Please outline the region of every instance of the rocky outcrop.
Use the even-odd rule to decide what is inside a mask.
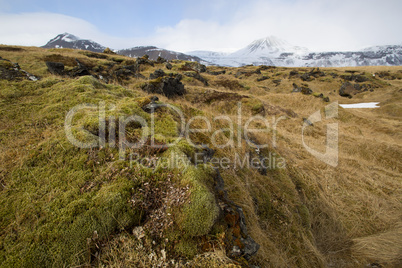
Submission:
[[[300,76],[300,78],[304,81],[311,81],[315,78],[317,78],[325,76],[325,73],[323,72],[318,68],[314,68],[309,72],[307,72]]]
[[[171,70],[173,67],[171,63],[167,62],[165,64],[166,69]]]
[[[0,57],[0,79],[10,80],[19,80],[24,78],[32,81],[36,81],[40,79],[40,78],[34,75],[29,73],[21,68],[18,63],[12,63],[10,60],[4,59]]]
[[[306,86],[302,86],[301,90],[300,92],[305,95],[311,95],[313,93],[312,89],[311,89]]]
[[[191,77],[197,80],[198,80],[204,84],[204,86],[208,86],[209,85],[207,79],[206,79],[203,77],[197,72],[184,72],[183,74],[186,76]]]
[[[350,82],[344,82],[339,90],[339,95],[343,97],[346,97],[351,98],[356,94],[359,92]]]
[[[142,90],[152,94],[159,94],[164,95],[169,98],[171,98],[184,95],[186,92],[184,86],[181,82],[182,76],[180,75],[175,76],[177,77],[161,77],[157,79],[150,81],[149,82],[142,85],[141,86]]]
[[[259,82],[264,81],[270,79],[270,77],[265,75],[264,75],[261,77],[257,78],[257,80],[255,81]]]
[[[70,76],[75,77],[82,76],[91,75],[87,66],[82,63],[77,59],[75,59],[77,63],[77,67],[74,67],[72,71],[71,69]]]
[[[350,75],[341,75],[341,78],[347,81],[354,82],[352,81],[359,83],[365,82],[369,80],[366,76],[362,75],[357,75],[354,74]]]
[[[256,254],[260,247],[248,233],[245,217],[242,208],[229,199],[223,180],[218,169],[216,169],[215,182],[215,191],[219,206],[221,210],[221,216],[227,225],[225,247],[227,255],[231,258],[238,260],[242,258],[249,260],[252,256]]]
[[[201,73],[206,72],[207,70],[206,66],[197,62],[186,62],[181,68],[181,70],[186,71],[195,71]]]
[[[150,113],[150,114],[155,112],[158,108],[163,107],[155,102],[159,100],[159,98],[155,96],[153,96],[150,98],[150,102],[142,107],[142,108],[145,112]]]
[[[63,63],[57,62],[47,62],[45,63],[50,73],[54,74],[55,75],[63,75],[64,73],[64,69],[65,67]]]
[[[208,74],[216,76],[219,75],[225,74],[227,72],[225,70],[219,71],[208,71],[207,69],[207,72]]]
[[[153,72],[155,73],[151,73],[149,77],[151,79],[157,79],[157,78],[165,76],[165,72],[163,70],[159,69],[158,69]]]

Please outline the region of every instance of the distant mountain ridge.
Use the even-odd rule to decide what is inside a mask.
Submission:
[[[254,41],[244,48],[232,53],[228,53],[209,51],[193,51],[186,54],[152,46],[140,46],[114,51],[118,54],[131,57],[140,57],[146,54],[150,56],[150,59],[155,60],[160,57],[170,60],[176,59],[181,60],[201,62],[208,65],[216,65],[221,66],[236,67],[253,64],[254,65],[265,65],[291,67],[339,67],[362,66],[377,66],[381,65],[390,66],[398,66],[402,65],[402,45],[374,46],[359,51],[341,52],[311,52],[306,48],[298,46],[294,46],[285,41],[273,36],[269,36]],[[58,35],[42,47],[47,48],[69,48],[93,51],[94,52],[103,52],[106,47],[91,40],[83,39],[68,33],[64,33]]]
[[[132,57],[141,57],[147,54],[151,60],[156,60],[159,56],[168,60],[174,60],[172,59],[191,61],[196,61],[200,62],[202,59],[182,53],[159,48],[152,46],[142,46],[140,47],[136,47],[125,49],[119,50],[115,50],[116,53],[122,55]],[[68,48],[86,50],[94,52],[102,52],[107,48],[102,45],[91,40],[83,39],[71,34],[67,33],[63,33],[58,35],[54,38],[49,41],[46,45],[42,46],[44,48]]]
[[[357,66],[402,65],[402,45],[378,46],[367,48],[361,51],[341,52],[311,52],[306,48],[291,45],[285,41],[273,36],[265,37],[254,41],[246,47],[235,52],[226,54],[210,51],[197,51],[189,52],[188,54],[200,57],[206,60],[210,64],[222,66],[237,67],[250,64],[257,65],[266,65],[290,67],[342,67]]]
[[[155,47],[156,46],[138,46],[140,47],[135,47],[127,49],[117,50],[116,53],[122,55],[130,57],[140,57],[146,54],[147,55],[149,56],[151,60],[157,60],[158,57],[161,57],[167,60],[173,60],[173,59],[189,61],[194,61],[201,62],[202,60],[201,58],[194,56],[189,55],[182,53],[168,50]]]

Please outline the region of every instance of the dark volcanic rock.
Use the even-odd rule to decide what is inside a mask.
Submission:
[[[181,76],[179,75],[174,78],[172,77],[165,77],[156,79],[145,84],[141,86],[142,90],[143,90],[149,93],[153,93],[165,95],[166,97],[171,98],[177,96],[181,96],[185,94],[186,92],[184,86],[180,81],[181,80]]]
[[[157,78],[165,76],[165,72],[163,70],[159,69],[158,69],[153,72],[155,73],[151,73],[149,78],[152,79],[157,79]]]
[[[149,65],[154,66],[154,64],[150,59],[149,61],[149,56],[147,55],[142,56],[144,57],[138,58],[136,60],[136,64],[139,65]]]
[[[77,63],[78,66],[74,68],[71,70],[70,75],[73,77],[82,76],[91,75],[88,68],[82,63],[77,59],[75,59]]]
[[[289,73],[289,78],[296,77],[300,77],[299,72],[294,70]]]
[[[224,74],[227,72],[224,70],[220,71],[207,71],[207,73],[211,75],[216,75],[214,76]]]
[[[167,60],[166,59],[159,56],[158,57],[156,60],[156,62],[160,64],[163,63],[167,62]]]
[[[317,68],[315,69],[313,69],[309,74],[309,75],[314,77],[317,78],[325,76],[325,73],[319,70],[321,69]]]
[[[225,248],[229,257],[236,259],[243,256],[247,261],[254,255],[256,254],[260,247],[249,235],[246,224],[245,216],[241,207],[237,205],[231,200],[228,197],[227,191],[224,189],[225,185],[218,169],[216,169],[215,184],[215,191],[219,206],[221,210],[221,214],[228,228],[226,232],[226,239]]]
[[[46,62],[46,65],[50,73],[54,74],[55,75],[63,75],[64,73],[64,67],[65,67],[63,63],[57,62]]]
[[[11,80],[17,80],[23,78],[24,75],[18,69],[14,68],[13,64],[9,61],[8,60],[0,59],[0,79]]]
[[[204,72],[208,71],[207,70],[206,66],[197,62],[186,62],[182,68],[180,68],[184,71],[192,71],[192,70],[200,73]]]
[[[345,82],[341,87],[339,90],[339,95],[343,97],[353,98],[352,97],[359,91],[349,82]]]
[[[300,87],[295,83],[292,84],[293,88],[292,93],[302,92],[301,91],[301,87]]]
[[[276,79],[278,80],[273,80],[273,83],[277,86],[279,86],[282,80],[280,79]]]
[[[151,102],[143,106],[142,108],[145,112],[150,113],[154,113],[157,109],[162,107],[163,105],[155,103],[160,99],[158,97],[154,96],[150,98]]]
[[[310,77],[309,73],[304,73],[300,78],[304,81],[311,81],[314,80]]]
[[[10,60],[4,59],[0,57],[0,79],[10,80],[19,80],[23,78],[25,78],[32,81],[36,81],[40,79],[40,78],[27,72],[27,71],[21,69],[18,63],[12,63]]]
[[[165,67],[169,70],[171,70],[173,67],[171,63],[167,62],[166,61]]]
[[[307,95],[309,95],[313,93],[313,92],[310,88],[303,86],[301,89],[301,93]]]
[[[260,82],[268,79],[271,77],[263,75],[262,77],[258,78],[257,77],[257,82]]]
[[[191,77],[198,80],[204,84],[206,86],[208,86],[208,81],[197,72],[184,72],[184,76],[185,75],[189,77]]]
[[[368,81],[368,78],[362,75],[357,75],[351,74],[353,75],[341,75],[341,78],[347,81],[351,81],[351,82],[353,81],[359,83]]]

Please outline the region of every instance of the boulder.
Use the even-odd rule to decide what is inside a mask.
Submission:
[[[304,81],[310,81],[314,80],[311,78],[309,73],[305,73],[299,77]]]
[[[10,61],[2,59],[0,61],[0,79],[10,80],[17,80],[23,77],[23,74],[17,69],[15,69],[13,65]]]
[[[155,96],[152,96],[150,99],[151,102],[143,106],[142,109],[146,112],[151,114],[152,113],[156,111],[157,109],[163,107],[155,102],[159,100],[159,98]]]
[[[173,66],[172,65],[171,63],[167,62],[165,64],[166,69],[171,70]]]
[[[208,81],[197,72],[184,72],[184,76],[185,75],[189,77],[191,77],[198,80],[204,84],[206,86],[208,86]]]
[[[65,67],[63,63],[57,62],[48,62],[47,60],[46,64],[47,68],[48,68],[49,72],[55,75],[63,75],[64,73],[64,69]]]
[[[208,71],[207,70],[206,66],[197,62],[186,62],[182,68],[180,68],[184,71],[190,71],[192,70],[200,73],[204,72]]]
[[[81,62],[77,59],[75,59],[77,63],[78,66],[72,69],[70,73],[71,76],[73,77],[82,76],[91,75],[91,74],[86,66]]]
[[[186,92],[184,86],[181,82],[181,75],[177,75],[176,77],[161,77],[157,79],[148,82],[148,83],[144,84],[141,86],[142,90],[146,91],[146,92],[155,94],[160,94],[164,95],[169,98],[172,98],[176,96],[181,96],[185,94]]]
[[[167,62],[167,60],[166,59],[159,56],[158,57],[156,61],[156,63],[162,64],[163,63]]]
[[[351,74],[353,75],[341,75],[341,78],[347,81],[353,82],[352,81],[359,83],[365,82],[369,80],[368,79],[366,76],[362,75],[357,75]]]
[[[339,95],[343,97],[346,97],[351,98],[356,94],[359,92],[355,87],[354,85],[349,82],[344,82],[339,90]]]
[[[317,78],[325,76],[325,73],[323,72],[318,68],[314,69],[313,67],[313,70],[309,72],[309,75],[314,77]]]
[[[103,52],[103,53],[108,54],[117,54],[111,50],[111,49],[107,47]]]
[[[10,60],[4,59],[0,57],[0,79],[3,79],[11,81],[12,80],[19,80],[23,78],[25,78],[32,81],[36,81],[40,79],[40,78],[27,72],[26,71],[21,69],[18,63],[12,63]]]
[[[147,55],[142,56],[144,57],[137,58],[136,63],[138,65],[147,65],[154,66],[154,63],[153,62],[149,60],[149,56]]]
[[[151,73],[149,78],[152,79],[157,79],[157,78],[165,76],[165,72],[161,69],[158,69],[153,72],[155,73]]]
[[[289,78],[296,77],[300,77],[299,72],[294,70],[292,70],[289,74]]]
[[[295,83],[292,84],[293,88],[292,93],[296,93],[301,92],[301,87],[300,87]]]
[[[311,95],[313,92],[311,89],[305,86],[304,85],[301,89],[301,93],[305,95]]]

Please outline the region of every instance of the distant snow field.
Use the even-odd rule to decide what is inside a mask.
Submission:
[[[378,102],[371,102],[367,103],[363,103],[349,104],[339,104],[341,107],[346,109],[353,108],[380,108],[380,106],[376,106],[380,103]]]

